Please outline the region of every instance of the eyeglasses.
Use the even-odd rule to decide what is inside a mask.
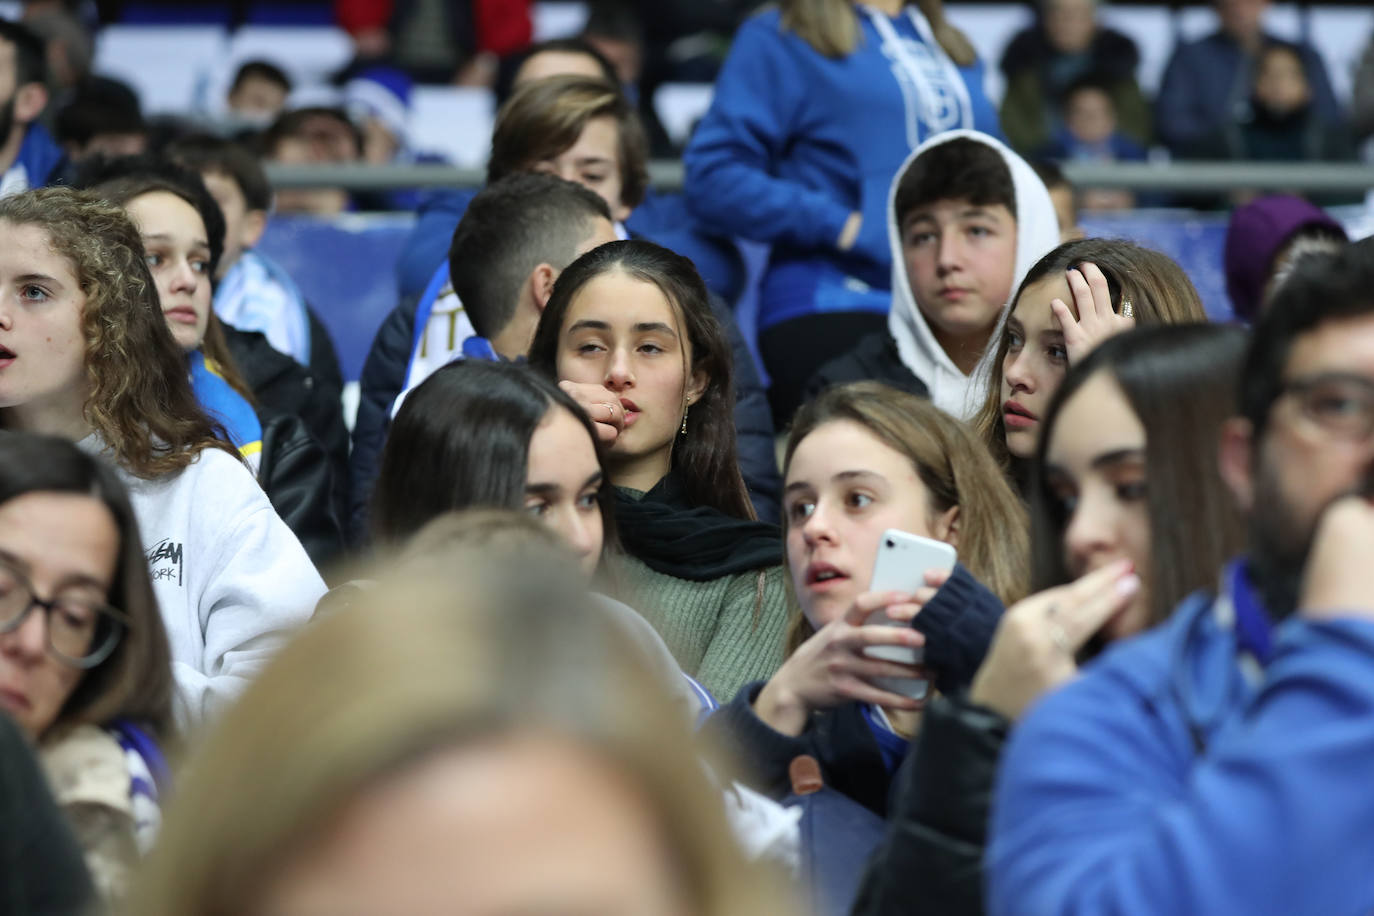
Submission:
[[[50,600],[39,599],[27,575],[0,556],[0,634],[12,633],[21,626],[35,607],[42,608],[46,615],[49,649],[58,660],[73,667],[88,669],[98,665],[111,655],[129,624],[128,616],[103,602],[79,595],[59,595]]]
[[[1294,395],[1303,416],[1324,431],[1348,440],[1359,441],[1374,436],[1374,380],[1356,375],[1341,373],[1325,373],[1291,380],[1284,384],[1281,393]]]

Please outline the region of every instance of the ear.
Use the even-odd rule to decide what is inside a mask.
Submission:
[[[935,518],[931,526],[931,531],[934,538],[949,544],[957,549],[959,538],[960,514],[960,507],[956,504]]]
[[[245,249],[251,249],[257,245],[265,231],[267,223],[267,212],[263,210],[247,210],[242,225],[242,231],[240,241],[241,246]]]
[[[14,117],[17,124],[28,124],[36,121],[48,103],[48,91],[46,86],[40,83],[28,83],[18,89],[14,96]]]
[[[615,223],[622,224],[627,220],[632,212],[632,208],[629,207],[621,201],[617,201],[614,205],[610,207],[612,217]]]
[[[1255,456],[1254,430],[1250,421],[1239,418],[1231,418],[1223,424],[1220,435],[1218,460],[1220,473],[1242,511],[1248,513],[1253,510],[1253,463]]]
[[[529,291],[533,301],[538,311],[542,313],[552,294],[553,288],[559,272],[548,263],[541,263],[534,268],[528,279]]]
[[[703,371],[694,371],[689,378],[684,395],[688,405],[695,404],[701,399],[709,385],[709,379]]]

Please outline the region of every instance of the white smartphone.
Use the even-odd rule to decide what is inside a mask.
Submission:
[[[913,593],[925,586],[925,573],[934,570],[952,572],[957,560],[957,553],[954,547],[944,542],[889,528],[881,535],[868,592],[893,591]],[[909,664],[919,664],[923,658],[923,649],[893,646],[874,646],[864,650],[867,656]],[[899,694],[920,699],[928,692],[928,682],[922,679],[881,678],[874,681],[875,685]],[[892,621],[879,610],[868,617],[864,625],[903,625]]]

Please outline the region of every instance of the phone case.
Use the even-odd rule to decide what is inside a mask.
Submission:
[[[925,586],[925,573],[931,570],[952,571],[957,560],[957,553],[954,547],[944,542],[890,528],[882,534],[868,591],[896,591],[913,593]],[[878,646],[865,649],[865,653],[870,657],[910,664],[919,664],[923,658],[923,649],[889,646]],[[929,689],[927,681],[920,679],[879,678],[874,680],[875,685],[895,693],[916,698],[923,698]],[[869,616],[865,625],[897,625],[880,611]]]

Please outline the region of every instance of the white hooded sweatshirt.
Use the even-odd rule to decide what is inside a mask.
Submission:
[[[991,333],[985,353],[971,375],[965,375],[946,354],[917,305],[906,270],[900,227],[895,217],[895,194],[903,176],[917,158],[932,147],[963,137],[983,144],[996,151],[1007,165],[1015,190],[1017,232],[1015,263],[1010,295],[1014,295],[1027,271],[1038,260],[1060,243],[1057,219],[1050,194],[1028,163],[1004,144],[989,135],[971,130],[950,130],[934,136],[915,149],[896,174],[889,189],[888,208],[889,236],[893,262],[892,307],[889,316],[889,330],[904,364],[928,387],[933,404],[960,419],[970,419],[982,405],[997,347],[991,345],[998,340],[1007,316],[1010,299],[1003,307]]]

